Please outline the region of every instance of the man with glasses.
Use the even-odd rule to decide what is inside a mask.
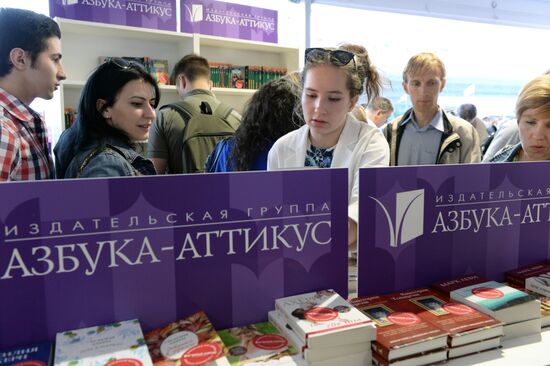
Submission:
[[[240,114],[218,100],[211,91],[210,68],[207,60],[200,56],[191,54],[184,57],[176,64],[172,73],[172,83],[175,83],[178,93],[182,99],[182,102],[163,107],[158,114],[150,132],[147,155],[153,162],[158,174],[177,174],[203,171],[206,160],[214,145],[207,151],[193,151],[184,148],[184,133],[189,121],[197,114],[195,110],[201,109],[201,113],[217,116],[217,111],[224,110],[224,118],[213,120],[213,124],[218,123],[220,131],[230,125],[233,132],[238,128],[241,118]],[[202,162],[199,167],[189,168],[187,162],[194,161]],[[194,130],[200,129],[200,126],[192,126]],[[184,110],[178,112],[178,105]],[[186,107],[193,107],[192,111]],[[192,152],[195,156],[189,156]]]
[[[390,165],[419,165],[465,163],[474,163],[479,162],[481,157],[479,137],[473,126],[469,123],[459,118],[446,113],[438,104],[438,96],[445,87],[446,79],[444,63],[434,53],[420,53],[410,59],[403,73],[403,88],[410,97],[413,107],[386,125],[384,134],[390,146]]]
[[[7,8],[0,8],[0,181],[49,179],[54,177],[53,164],[48,149],[47,137],[45,125],[39,115],[28,106],[36,97],[51,99],[60,82],[66,78],[61,61],[60,27],[49,17],[26,10]]]

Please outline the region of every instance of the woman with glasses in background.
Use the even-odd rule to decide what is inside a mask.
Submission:
[[[354,107],[360,95],[366,92],[369,100],[379,95],[381,87],[380,76],[371,63],[366,48],[356,45],[345,44],[336,49],[310,48],[305,51],[305,64],[302,74],[302,92],[301,103],[306,124],[299,129],[291,132],[277,140],[268,155],[268,170],[305,167],[327,168],[332,167],[348,167],[349,200],[348,213],[349,219],[349,240],[352,244],[356,239],[356,225],[358,218],[359,169],[371,166],[387,166],[389,162],[389,148],[385,139],[377,128],[358,121],[349,113]]]
[[[156,81],[140,64],[120,58],[110,58],[96,69],[88,79],[81,93],[77,117],[73,126],[64,132],[54,150],[56,163],[57,178],[75,178],[150,175],[156,174],[151,161],[141,156],[133,149],[135,141],[148,139],[149,130],[156,116],[155,109],[160,101],[160,93]]]

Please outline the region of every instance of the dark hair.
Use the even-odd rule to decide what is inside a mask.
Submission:
[[[27,52],[31,59],[31,66],[34,66],[36,60],[39,54],[47,48],[47,40],[52,37],[61,38],[61,34],[60,29],[57,23],[47,16],[28,10],[9,8],[0,8],[0,78],[9,74],[13,66],[9,59],[9,55],[12,49],[16,48],[20,48]]]
[[[128,136],[120,130],[109,125],[102,114],[106,108],[113,106],[117,99],[120,92],[127,83],[134,80],[142,80],[153,86],[155,93],[155,99],[154,108],[158,106],[160,99],[160,92],[157,83],[154,78],[141,67],[136,65],[125,68],[120,67],[113,62],[106,62],[98,67],[91,75],[86,82],[82,90],[78,107],[78,113],[76,122],[72,128],[76,129],[76,139],[73,149],[73,155],[85,148],[92,140],[98,140],[102,143],[105,137],[114,137],[130,143]],[[105,103],[99,111],[96,106],[99,99],[105,100]]]
[[[303,120],[300,101],[301,95],[301,88],[295,83],[285,78],[279,78],[271,81],[262,86],[251,98],[246,107],[239,127],[234,136],[235,144],[229,160],[234,163],[234,170],[241,171],[250,170],[259,154],[272,144],[279,138],[303,125]]]
[[[305,85],[305,80],[309,69],[321,65],[330,65],[345,70],[347,77],[347,86],[350,93],[350,97],[358,96],[366,92],[368,102],[379,95],[382,87],[382,81],[378,72],[370,60],[367,50],[363,46],[352,44],[341,44],[337,49],[351,52],[355,55],[353,61],[343,66],[337,66],[332,63],[328,53],[312,58],[308,59],[302,72],[302,85]]]
[[[190,54],[185,56],[177,62],[173,69],[171,76],[171,84],[176,84],[176,80],[178,76],[182,74],[192,82],[200,78],[210,78],[210,67],[206,58],[199,56],[195,54]]]
[[[459,117],[469,122],[470,122],[476,117],[477,113],[477,108],[472,104],[461,104],[457,110],[457,113]]]

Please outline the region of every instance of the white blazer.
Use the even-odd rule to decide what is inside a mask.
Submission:
[[[389,146],[379,129],[366,123],[358,121],[348,113],[345,124],[334,151],[331,167],[337,168],[348,167],[348,216],[358,223],[359,170],[360,168],[376,166],[389,166]],[[304,167],[306,154],[309,144],[309,127],[305,125],[300,128],[285,135],[277,140],[269,152],[268,156],[267,169],[272,170]]]

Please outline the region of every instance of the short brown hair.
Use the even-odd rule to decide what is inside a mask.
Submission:
[[[185,56],[176,63],[172,72],[171,77],[171,84],[176,84],[176,80],[178,76],[182,74],[191,82],[193,82],[197,79],[203,78],[206,79],[210,79],[210,67],[206,58],[200,56],[195,54],[190,54]]]
[[[546,113],[550,111],[550,75],[545,74],[532,80],[525,85],[518,96],[516,104],[516,116],[518,123],[523,113],[529,109],[540,109],[540,112]]]
[[[424,52],[426,53],[420,53],[411,57],[406,66],[403,72],[403,81],[408,82],[409,77],[419,75],[427,71],[432,70],[438,71],[442,80],[446,78],[446,70],[444,65],[440,58],[433,53]]]

